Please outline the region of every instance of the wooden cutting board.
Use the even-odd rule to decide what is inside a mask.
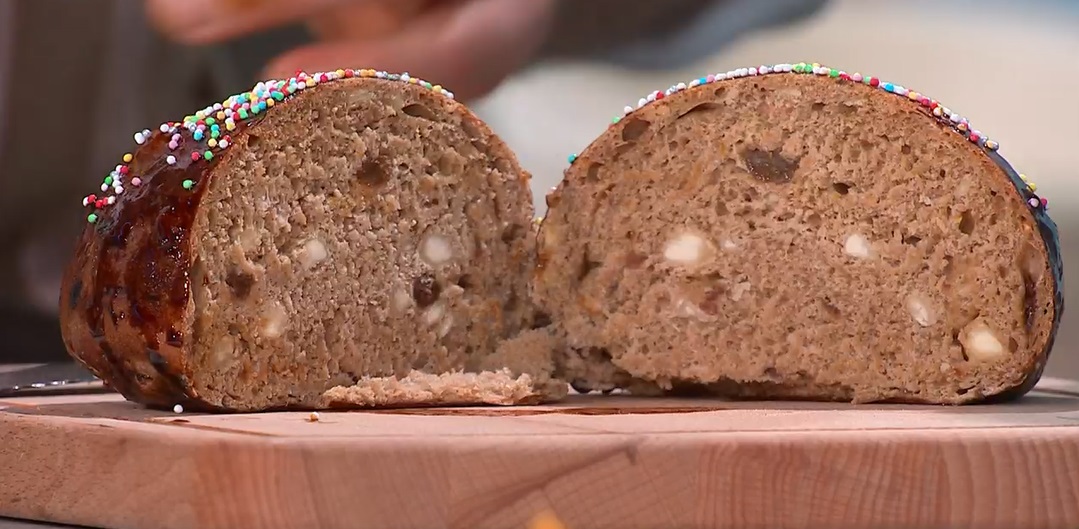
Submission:
[[[979,527],[1008,529],[1079,527],[1079,384],[1046,379],[1037,392],[1015,404],[959,408],[633,399],[626,397],[576,396],[558,406],[322,413],[316,422],[306,412],[223,416],[151,412],[111,396],[52,397],[0,401],[0,515],[115,529],[514,528],[544,527],[641,529],[746,527],[836,529]]]

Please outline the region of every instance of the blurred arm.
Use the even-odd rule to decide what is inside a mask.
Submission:
[[[750,31],[787,24],[812,15],[826,4],[825,0],[561,0],[552,33],[543,51],[542,58],[553,59],[569,58],[601,60],[632,68],[651,69],[678,67],[704,58]]]

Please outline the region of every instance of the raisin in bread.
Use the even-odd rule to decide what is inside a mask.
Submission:
[[[534,314],[528,292],[534,259],[530,177],[503,142],[445,89],[418,79],[370,70],[341,70],[264,83],[179,121],[134,135],[139,147],[105,179],[101,192],[84,199],[88,222],[62,286],[61,329],[70,353],[128,399],[152,406],[228,411],[359,406],[530,402],[544,397],[542,383],[525,373],[504,371],[486,361],[504,341],[531,327]]]
[[[997,153],[998,145],[938,101],[898,85],[813,64],[782,65],[737,70],[695,80],[643,98],[572,161],[563,181],[548,197],[549,209],[539,235],[535,298],[564,332],[574,353],[560,362],[560,373],[581,389],[607,389],[635,384],[668,392],[701,391],[735,397],[956,404],[1000,400],[1024,394],[1039,380],[1063,312],[1063,277],[1056,229],[1035,189]]]

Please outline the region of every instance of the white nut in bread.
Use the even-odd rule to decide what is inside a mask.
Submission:
[[[675,311],[675,316],[679,318],[688,318],[703,321],[707,321],[711,319],[698,305],[691,300],[679,295],[677,295],[671,300]]]
[[[443,338],[449,333],[453,326],[454,320],[451,313],[444,318],[439,326],[437,334],[439,338]]]
[[[992,328],[981,318],[977,318],[961,330],[959,340],[968,359],[973,362],[990,362],[1002,359],[1006,353],[1005,347]]]
[[[692,233],[687,232],[679,235],[669,240],[664,249],[664,256],[667,261],[682,266],[695,266],[702,262],[706,257],[708,250],[708,243],[701,237]]]
[[[236,346],[235,338],[230,335],[224,335],[215,344],[213,350],[213,361],[214,365],[221,369],[226,369],[232,364],[236,362],[235,350]]]
[[[434,325],[442,319],[447,309],[443,303],[436,303],[436,304],[427,309],[423,314],[422,318],[425,325],[429,327]]]
[[[870,257],[871,253],[871,248],[870,243],[866,237],[860,234],[851,234],[846,239],[844,245],[844,252],[848,255],[855,258],[862,259]]]
[[[734,301],[740,301],[746,293],[750,291],[752,285],[748,282],[742,281],[735,284],[731,289],[730,294],[730,298]]]
[[[412,306],[413,302],[412,296],[405,289],[399,288],[394,291],[392,299],[392,305],[395,312],[399,314],[404,313]]]
[[[453,252],[451,244],[449,240],[442,236],[437,234],[429,234],[424,238],[420,248],[420,256],[423,261],[430,266],[435,267],[443,265],[449,262],[453,259]]]
[[[932,307],[928,298],[919,293],[913,293],[906,298],[905,305],[911,316],[921,327],[928,327],[934,325],[937,320],[936,314]]]
[[[328,256],[327,250],[323,242],[317,239],[311,239],[306,242],[299,253],[297,258],[302,267],[306,268],[310,268],[325,260]]]
[[[260,336],[269,339],[273,339],[281,337],[285,332],[287,325],[287,315],[284,309],[280,304],[275,302],[267,306],[264,311],[262,317],[262,325],[260,329]]]

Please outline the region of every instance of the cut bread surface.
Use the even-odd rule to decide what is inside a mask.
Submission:
[[[928,97],[892,84],[815,65],[799,64],[738,70],[692,81],[644,98],[572,161],[563,181],[550,195],[538,242],[537,300],[564,332],[572,353],[559,361],[558,373],[582,390],[634,386],[759,398],[800,398],[865,402],[890,401],[958,404],[1021,395],[1036,383],[1052,346],[1061,313],[1063,283],[1056,231],[1034,189],[999,156],[996,143],[971,129],[968,121]]]
[[[259,85],[252,91],[136,139],[145,143],[107,184],[122,180],[128,190],[87,201],[93,213],[65,286],[62,307],[64,334],[71,352],[129,399],[158,406],[239,411],[355,405],[440,404],[465,398],[497,404],[539,398],[530,378],[492,366],[489,374],[477,371],[504,341],[531,327],[535,316],[528,289],[534,258],[530,179],[503,142],[446,91],[426,82],[370,70],[348,70]],[[446,375],[452,383],[474,385],[432,392],[432,381]],[[367,390],[342,391],[360,382]]]

